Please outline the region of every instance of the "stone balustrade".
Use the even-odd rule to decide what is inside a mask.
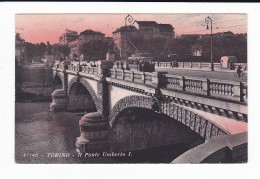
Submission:
[[[108,72],[113,66],[113,62],[111,61],[106,61],[102,60],[104,61],[98,61],[96,67],[92,67],[84,65],[68,65],[68,67],[66,69],[70,71],[81,72],[81,73],[92,74],[102,76],[108,76],[109,72]],[[61,69],[65,69],[60,65],[56,67],[58,68]]]
[[[96,67],[82,66],[82,71],[83,73],[92,74],[98,74],[98,70],[97,67]]]
[[[195,68],[210,69],[210,63],[200,62],[178,62],[178,68]],[[159,65],[158,62],[155,62],[155,67],[166,67],[164,68],[169,67],[170,69],[171,65],[171,62],[159,62]],[[234,63],[234,68],[236,69],[240,64],[242,67],[246,67],[246,63]],[[221,64],[219,63],[212,63],[214,64],[214,68],[217,69],[221,69]],[[246,70],[247,70],[247,68],[243,69]]]
[[[89,74],[97,74],[97,67],[80,66],[70,65],[69,67],[68,65],[68,70],[78,72],[83,72]]]
[[[198,62],[178,62],[178,67],[181,68],[210,68],[210,63]],[[155,66],[158,67],[171,67],[171,62],[159,62],[159,65],[158,62],[155,62]],[[220,63],[214,63],[214,67],[219,68],[220,68]]]
[[[116,69],[110,69],[110,74],[111,78],[119,79],[127,81],[149,85],[157,87],[161,86],[162,81],[163,83],[162,75],[166,73],[164,72],[145,72],[135,71]]]
[[[247,102],[248,96],[248,88],[247,83],[242,83],[242,91],[243,97],[242,97],[245,102]]]
[[[199,78],[184,76],[174,75],[161,72],[162,73],[156,72],[146,72],[132,71],[117,69],[110,69],[111,78],[124,80],[143,84],[150,85],[156,85],[160,84],[160,87],[172,90],[182,91],[189,92],[193,94],[203,95],[232,100],[240,102],[247,102],[247,83],[229,81],[219,80],[213,79]]]
[[[228,81],[212,79],[198,78],[182,76],[167,74],[165,74],[164,83],[165,81],[165,87],[170,89],[191,92],[195,94],[200,94],[215,97],[228,99],[233,100],[240,102],[246,102],[247,100],[247,83]]]
[[[83,66],[69,65],[68,68],[68,70],[77,72],[81,72],[83,67]]]
[[[74,65],[70,65],[69,67],[68,65],[68,70],[72,71],[76,71],[76,66]]]

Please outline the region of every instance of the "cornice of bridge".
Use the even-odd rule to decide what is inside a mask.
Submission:
[[[118,79],[114,79],[110,77],[106,77],[106,79],[109,85],[115,86],[120,88],[125,89],[138,93],[146,95],[152,95],[152,96],[156,94],[158,89],[155,87],[151,85],[147,85],[139,83],[133,83],[123,80]]]
[[[195,95],[191,93],[184,93],[180,91],[176,91],[164,89],[160,89],[161,95],[164,99],[166,101],[170,101],[180,105],[189,107],[203,111],[215,114],[226,117],[231,118],[238,120],[243,120],[241,121],[247,122],[248,110],[248,108],[246,104],[241,104],[241,103],[223,99],[222,100],[212,97],[205,96],[201,95]]]

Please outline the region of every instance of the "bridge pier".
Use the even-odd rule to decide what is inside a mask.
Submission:
[[[63,111],[67,110],[68,106],[68,101],[66,93],[64,89],[59,89],[55,90],[52,94],[52,103],[50,105],[50,111]]]
[[[102,114],[99,112],[92,112],[84,115],[79,122],[80,130],[80,135],[81,136],[76,139],[76,147],[78,152],[84,153],[89,152],[108,151],[110,150],[109,133],[109,124],[107,120],[104,120]]]
[[[52,96],[52,103],[50,105],[50,111],[64,111],[68,110],[68,97],[67,93],[68,85],[68,75],[66,71],[67,68],[68,70],[68,66],[71,62],[67,60],[64,60],[60,65],[62,69],[63,76],[60,80],[62,81],[62,89],[57,89],[53,91]],[[55,75],[54,76],[56,75],[58,71],[56,67],[55,71]]]

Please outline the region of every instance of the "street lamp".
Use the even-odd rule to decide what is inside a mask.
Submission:
[[[214,71],[213,57],[212,48],[212,20],[209,16],[205,18],[205,21],[207,25],[207,29],[209,29],[209,22],[211,26],[211,28],[210,26],[211,32],[211,70]]]
[[[127,45],[128,47],[127,42],[127,30],[129,25],[131,31],[131,28],[135,22],[132,16],[128,14],[125,18],[125,47],[126,61],[126,69],[129,69],[128,59],[127,52]]]

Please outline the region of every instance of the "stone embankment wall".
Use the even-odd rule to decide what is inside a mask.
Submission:
[[[53,91],[53,87],[52,83],[53,79],[52,74],[53,73],[51,68],[45,68],[45,64],[32,64],[30,65],[24,65],[20,67],[16,71],[17,75],[16,76],[16,90],[20,90],[20,92],[35,94],[35,95],[50,96]]]

